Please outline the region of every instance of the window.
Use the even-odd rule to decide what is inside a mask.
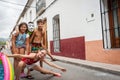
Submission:
[[[41,10],[46,7],[46,3],[45,0],[37,0],[36,5],[36,11],[37,13]]]
[[[104,44],[103,42],[104,48],[120,48],[120,0],[102,0],[100,1],[101,5],[101,16],[102,28],[103,36],[103,40]]]
[[[54,52],[60,52],[60,24],[59,15],[57,15],[53,17],[53,42],[54,48]]]

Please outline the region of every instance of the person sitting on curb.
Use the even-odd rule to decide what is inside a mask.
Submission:
[[[17,70],[16,79],[14,80],[20,80],[19,77],[20,79],[20,74],[22,70],[23,67],[31,68],[37,71],[42,72],[48,74],[53,74],[54,76],[61,77],[61,74],[59,73],[54,72],[43,68],[36,64],[38,61],[42,61],[49,65],[49,66],[59,69],[64,72],[66,71],[66,69],[57,65],[50,62],[46,60],[45,59],[44,57],[46,56],[47,52],[46,50],[40,50],[42,51],[39,50],[37,54],[35,53],[30,53],[29,55],[15,54],[8,54],[4,53],[6,56],[11,57],[17,58],[21,58],[21,60],[18,65]]]

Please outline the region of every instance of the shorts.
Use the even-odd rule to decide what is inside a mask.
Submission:
[[[16,48],[26,48],[26,46],[24,45],[16,45]]]
[[[30,65],[26,64],[26,66],[29,70],[30,69],[37,65],[37,63],[34,63]]]
[[[42,43],[32,43],[31,46],[31,52],[37,52],[39,50],[43,50],[44,49],[41,44]]]

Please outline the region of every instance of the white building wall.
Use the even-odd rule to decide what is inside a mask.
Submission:
[[[36,8],[32,8],[32,22],[36,17]],[[36,0],[34,0],[32,4],[33,7],[36,7]]]
[[[85,40],[87,41],[96,40],[101,40],[102,38],[101,20],[100,11],[100,5],[99,0],[68,0],[56,0],[56,2],[49,7],[43,14],[34,21],[35,27],[36,25],[36,21],[41,18],[41,19],[46,17],[47,19],[47,25],[48,37],[48,41],[54,40],[53,39],[53,26],[52,19],[55,15],[59,14],[60,16],[60,37],[61,39],[70,38],[76,37],[85,36]],[[29,8],[25,14],[22,20],[28,23],[30,20],[30,11],[32,11],[32,22],[36,17],[36,8]],[[54,0],[46,0],[46,7],[48,7]],[[36,6],[36,0],[34,0],[31,6]],[[91,17],[92,13],[95,16]]]
[[[45,0],[46,2],[46,7],[47,7],[54,1],[56,0]]]
[[[46,18],[46,12],[45,12],[38,17],[37,18],[35,21],[36,23],[38,19],[42,19]]]
[[[100,10],[100,5],[99,0],[91,0],[93,1],[89,0],[57,0],[55,3],[46,10],[46,14],[48,23],[48,40],[53,40],[53,28],[52,19],[55,15],[59,14],[60,16],[60,38],[62,39],[76,37],[85,36],[85,40],[87,41],[94,40],[98,40],[102,39],[101,21]],[[46,0],[47,5],[54,0]],[[93,15],[94,13],[94,18],[90,17],[92,13]]]
[[[36,17],[36,0],[34,0],[30,6],[30,7],[26,12],[23,17],[22,21],[19,22],[26,22],[26,23],[30,22],[30,10],[32,14],[31,17],[31,21],[33,21]],[[21,18],[22,18],[22,17],[21,16]]]

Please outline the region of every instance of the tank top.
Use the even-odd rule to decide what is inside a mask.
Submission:
[[[24,34],[18,34],[18,36],[16,38],[16,46],[19,47],[25,47],[26,36],[25,32]]]
[[[22,58],[22,61],[26,63],[28,65],[30,65],[37,62],[38,61],[40,60],[38,58],[37,60],[26,58]]]

